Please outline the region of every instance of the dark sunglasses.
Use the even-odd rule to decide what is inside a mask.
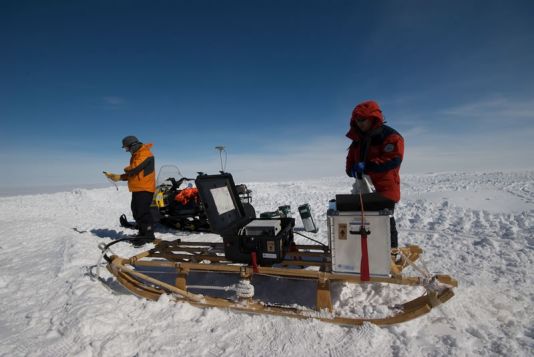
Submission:
[[[356,122],[361,123],[362,123],[368,120],[368,118],[358,118],[357,117]]]

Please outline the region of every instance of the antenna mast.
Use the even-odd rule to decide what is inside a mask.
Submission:
[[[221,172],[225,172],[226,168],[227,158],[227,153],[224,146],[216,146],[215,149],[219,151],[220,160],[221,168]],[[225,155],[224,163],[223,165],[223,161],[222,157],[223,151]]]

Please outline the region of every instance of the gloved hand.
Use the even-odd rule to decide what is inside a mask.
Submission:
[[[120,181],[121,179],[121,175],[117,174],[110,173],[104,172],[105,176],[111,180],[115,182]]]
[[[365,169],[365,162],[360,162],[353,164],[351,168],[346,172],[349,177],[353,177],[355,178],[362,175]]]
[[[353,170],[357,173],[362,174],[364,172],[365,168],[365,162],[358,162],[358,163],[354,165]]]
[[[353,165],[350,173],[346,173],[351,177],[357,178],[355,177],[361,178],[362,175],[365,169],[365,162],[359,162],[355,164],[353,164]]]

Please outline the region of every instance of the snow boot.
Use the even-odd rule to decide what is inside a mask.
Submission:
[[[134,247],[140,247],[147,243],[152,243],[155,239],[153,228],[153,225],[141,224],[139,224],[139,234],[133,238],[136,238],[131,241],[131,242]]]
[[[137,229],[139,228],[136,222],[132,222],[128,221],[126,215],[124,214],[122,214],[119,219],[120,223],[121,226],[125,228]]]

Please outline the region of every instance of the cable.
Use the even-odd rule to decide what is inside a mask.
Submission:
[[[139,238],[135,237],[128,237],[124,238],[121,238],[113,241],[105,245],[102,243],[97,246],[101,249],[102,253],[102,257],[109,263],[111,263],[111,262],[110,258],[106,255],[105,254],[106,252],[111,246],[120,242],[127,241],[135,241]]]
[[[134,241],[138,238],[133,238],[129,237],[125,238],[118,239],[107,244],[101,243],[97,246],[101,249],[102,253],[99,258],[96,265],[96,279],[100,281],[105,287],[113,293],[115,293],[107,284],[105,280],[104,279],[100,277],[100,268],[102,260],[103,257],[109,265],[110,262],[111,264],[111,259],[106,254],[106,253],[112,245],[125,241]],[[110,253],[114,254],[113,252]]]
[[[294,233],[299,235],[303,237],[319,244],[323,246],[323,247],[327,247],[327,245],[323,243],[309,237],[304,235],[303,234],[296,231],[294,231]]]
[[[106,179],[114,185],[118,192],[119,188],[120,187],[116,185],[118,184],[114,183],[116,182],[114,181],[107,176],[107,172],[105,171],[103,171],[105,176],[106,176]]]

